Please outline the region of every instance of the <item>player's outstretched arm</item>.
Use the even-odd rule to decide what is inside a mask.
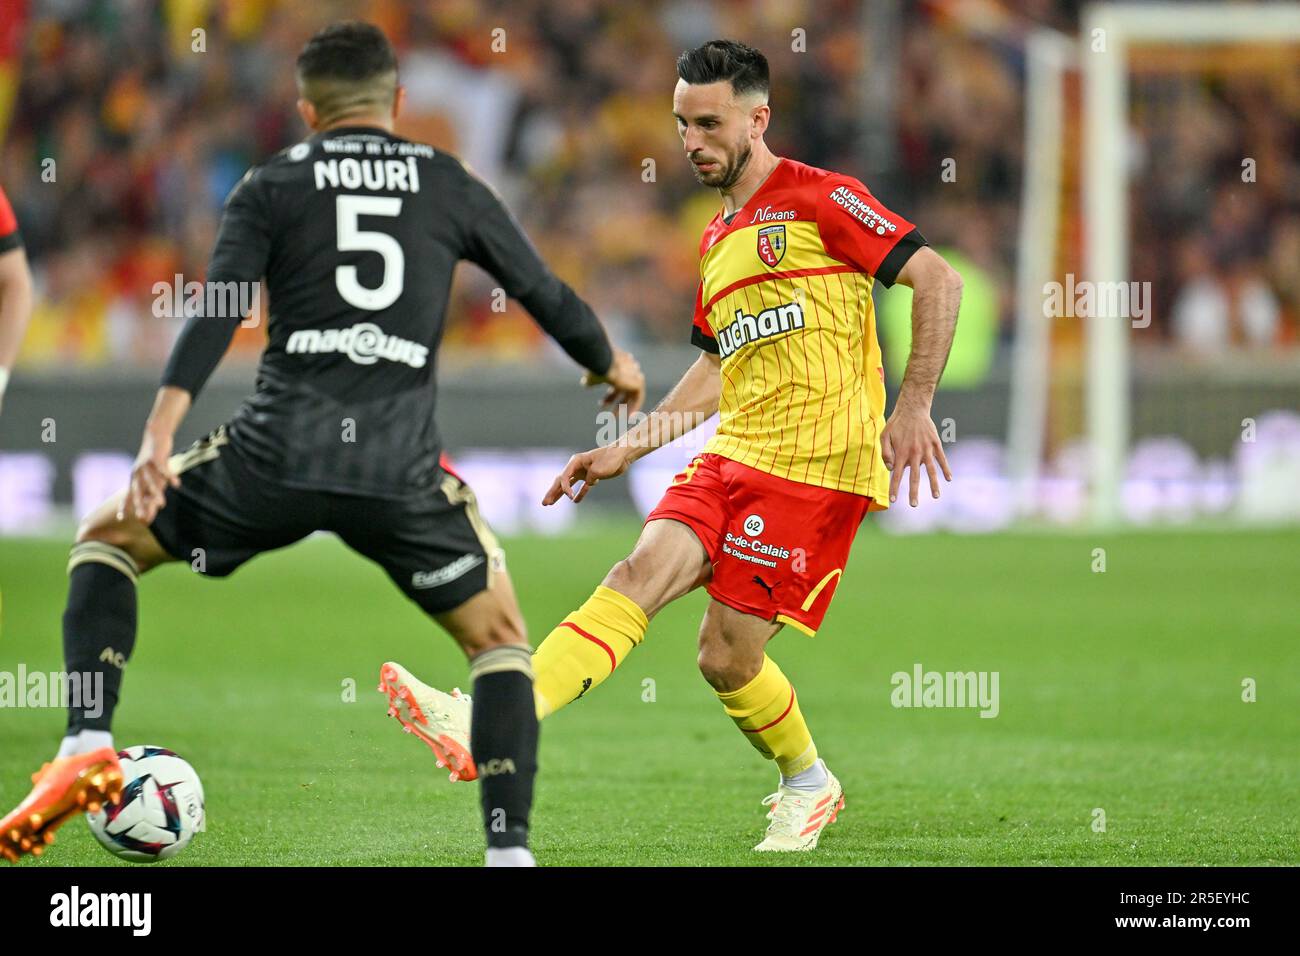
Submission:
[[[144,524],[151,523],[165,503],[166,486],[179,487],[179,478],[170,471],[168,463],[174,444],[174,436],[197,395],[224,355],[243,317],[199,313],[189,317],[172,351],[152,410],[146,422],[140,450],[133,468],[126,498],[118,519],[124,518],[127,509]]]
[[[718,411],[721,392],[720,359],[717,354],[704,351],[654,411],[610,445],[574,455],[553,482],[543,500],[543,505],[551,505],[564,496],[579,503],[600,479],[620,476],[635,460],[693,430]],[[583,486],[575,493],[572,486],[581,481]]]
[[[232,304],[248,301],[241,293],[232,300],[228,293],[231,288],[256,285],[265,272],[270,243],[269,210],[258,175],[260,167],[253,167],[238,183],[227,198],[213,253],[209,262],[202,306],[188,317],[169,358],[153,408],[146,423],[139,454],[134,465],[123,511],[130,509],[141,522],[150,524],[164,504],[166,486],[178,487],[181,481],[168,467],[175,434],[193,402],[225,354],[239,325],[249,316]]]
[[[963,283],[959,274],[938,254],[927,246],[917,250],[904,265],[896,280],[914,289],[912,313],[912,344],[898,399],[882,434],[881,444],[884,461],[891,472],[890,501],[895,501],[904,470],[910,469],[910,505],[917,507],[921,467],[927,471],[933,499],[940,497],[939,470],[949,482],[952,478],[937,430],[931,417],[931,402],[952,345]]]
[[[630,414],[639,410],[644,398],[644,376],[632,355],[612,346],[603,326],[590,306],[548,268],[525,233],[495,192],[477,176],[462,168],[458,192],[463,196],[463,255],[489,272],[501,283],[505,292],[524,306],[540,327],[576,362],[588,370],[582,379],[582,385],[610,384],[602,404],[626,404]]]

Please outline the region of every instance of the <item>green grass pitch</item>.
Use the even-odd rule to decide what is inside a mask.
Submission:
[[[738,734],[695,669],[695,635],[706,597],[698,592],[660,614],[645,643],[604,686],[544,723],[533,845],[542,864],[598,865],[903,864],[1296,864],[1300,813],[1300,532],[888,537],[867,523],[822,632],[813,641],[787,627],[769,649],[794,682],[821,751],[846,787],[847,807],[815,853],[776,858],[750,852],[766,824],[760,799],[775,788],[776,772]],[[392,657],[442,687],[465,682],[465,664],[449,640],[398,593],[379,570],[324,536],[256,560],[226,581],[199,580],[185,565],[160,569],[140,583],[141,630],[114,731],[119,746],[151,742],[173,748],[195,764],[206,786],[209,829],[171,865],[480,864],[482,856],[476,786],[449,783],[423,745],[401,733],[375,689],[379,664]],[[0,671],[59,669],[67,541],[0,540]],[[508,541],[509,560],[534,643],[581,601],[634,540],[636,525],[615,522],[554,539],[523,537]],[[973,709],[894,709],[890,677],[919,663],[927,670],[999,672],[1000,714],[985,720]],[[26,793],[28,774],[51,756],[63,728],[61,711],[0,709],[0,806],[7,809]],[[119,865],[73,820],[44,858],[23,865]],[[1093,549],[1106,549],[1106,572],[1093,573]],[[1242,701],[1244,679],[1256,681],[1258,701]]]

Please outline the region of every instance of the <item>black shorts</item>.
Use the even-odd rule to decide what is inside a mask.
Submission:
[[[452,609],[489,586],[492,572],[504,570],[504,554],[479,512],[473,491],[444,465],[436,488],[400,501],[288,487],[254,475],[228,438],[224,425],[170,460],[181,487],[166,489],[166,503],[149,528],[167,553],[209,576],[225,577],[255,555],[289,545],[319,530],[336,533],[349,547],[380,565],[404,593],[430,615]]]

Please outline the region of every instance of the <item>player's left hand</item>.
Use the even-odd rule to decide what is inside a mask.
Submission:
[[[170,433],[153,431],[146,428],[140,451],[132,470],[126,496],[118,515],[118,520],[123,520],[128,512],[145,525],[151,524],[165,503],[165,490],[168,486],[176,488],[180,485],[179,477],[172,472],[169,466],[169,460],[173,445],[173,438]]]
[[[643,403],[645,392],[645,378],[639,364],[631,354],[621,349],[615,348],[612,364],[604,376],[598,376],[589,371],[582,376],[581,384],[586,387],[606,383],[610,385],[600,404],[605,407],[627,405],[629,416],[638,411]]]
[[[904,469],[910,469],[910,506],[918,507],[920,470],[923,466],[927,472],[933,499],[941,497],[938,476],[940,468],[946,480],[951,482],[952,478],[939,435],[927,409],[897,405],[882,433],[881,445],[884,462],[891,472],[890,489],[890,502],[896,501]]]

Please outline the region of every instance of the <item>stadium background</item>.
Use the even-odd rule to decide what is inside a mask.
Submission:
[[[154,283],[201,278],[224,196],[248,165],[300,138],[290,66],[306,36],[330,18],[361,15],[382,24],[397,45],[411,104],[402,131],[461,153],[504,194],[546,257],[643,361],[656,399],[695,355],[687,343],[699,231],[718,203],[689,176],[668,110],[675,54],[709,37],[738,36],[766,50],[773,66],[774,151],[858,175],[958,264],[967,283],[958,339],[934,412],[957,427],[948,453],[957,477],[942,500],[867,521],[824,630],[814,642],[782,634],[774,652],[795,681],[822,748],[850,791],[849,806],[814,858],[778,863],[1296,863],[1300,784],[1294,759],[1300,683],[1296,612],[1300,365],[1300,79],[1292,49],[1264,76],[1234,60],[1133,76],[1132,275],[1153,283],[1153,324],[1133,332],[1134,440],[1157,439],[1132,475],[1141,531],[1072,529],[1068,507],[1051,535],[1011,520],[1001,459],[1012,389],[1018,223],[1025,164],[1026,36],[1044,26],[1078,39],[1084,10],[1071,2],[798,2],[252,2],[248,0],[10,0],[0,5],[0,178],[18,213],[37,281],[36,313],[0,417],[0,674],[57,669],[70,521],[121,484],[179,320],[153,316]],[[190,757],[208,784],[210,829],[180,863],[476,863],[479,842],[473,789],[446,786],[366,692],[380,660],[392,658],[453,684],[465,665],[376,571],[323,537],[256,561],[229,581],[202,586],[180,565],[141,582],[142,631],[118,725],[119,743],[160,742]],[[695,670],[692,641],[704,600],[698,593],[664,611],[626,672],[544,726],[537,845],[543,863],[749,863],[772,773],[736,737]],[[508,533],[512,569],[535,643],[635,540],[634,502],[646,509],[692,446],[662,450],[576,508],[539,509],[535,501],[569,452],[592,445],[605,427],[573,370],[515,306],[494,312],[491,281],[468,265],[459,274],[441,366],[441,427],[496,526]],[[890,674],[923,667],[1002,673],[1000,716],[890,706]],[[13,804],[59,733],[54,710],[0,711],[0,804]],[[245,329],[178,437],[184,442],[224,419],[250,387],[262,329]],[[1053,455],[1079,434],[1082,322],[1053,323]],[[1242,451],[1265,464],[1274,497],[1249,531],[1213,530],[1242,494]],[[877,290],[891,388],[905,350],[906,294]],[[69,827],[45,862],[105,863],[84,828]],[[1084,209],[1062,224],[1059,261],[1067,264],[1088,224]],[[1256,158],[1259,179],[1243,185],[1241,156]],[[901,537],[884,532],[935,528],[968,532]],[[1243,442],[1246,416],[1270,442]]]
[[[1081,12],[1075,3],[866,2],[424,3],[129,2],[15,0],[0,38],[4,183],[18,214],[37,280],[37,304],[0,425],[0,534],[41,529],[73,507],[79,513],[120,483],[179,319],[155,315],[156,284],[201,279],[225,195],[250,164],[301,138],[290,65],[305,35],[336,16],[367,16],[383,25],[398,47],[410,103],[401,131],[460,153],[504,194],[552,265],[593,303],[617,339],[641,355],[656,399],[693,357],[685,332],[695,286],[697,238],[718,200],[693,182],[667,111],[675,52],[714,35],[743,35],[769,52],[775,80],[772,142],[775,152],[855,174],[916,222],[964,275],[966,288],[959,334],[934,414],[953,421],[952,456],[970,480],[939,510],[884,519],[887,527],[1001,528],[1014,516],[997,508],[1010,406],[1017,230],[1025,149],[1025,36],[1043,26],[1076,36]],[[1151,284],[1152,325],[1135,332],[1134,479],[1192,481],[1198,506],[1151,514],[1162,487],[1135,488],[1135,517],[1184,520],[1230,509],[1220,478],[1241,468],[1243,418],[1253,417],[1299,476],[1300,295],[1300,67],[1293,44],[1271,74],[1215,63],[1180,77],[1153,51],[1138,59],[1133,98],[1132,275]],[[493,487],[489,516],[505,529],[565,525],[574,514],[543,513],[522,489],[609,430],[572,382],[572,369],[515,304],[501,301],[484,273],[465,265],[456,286],[441,363],[443,431],[471,478]],[[181,437],[190,440],[225,418],[249,388],[264,332],[259,324],[243,330]],[[628,508],[628,488],[643,511],[701,436],[646,460],[636,481],[602,490],[591,510]],[[906,356],[908,293],[876,292],[891,388]],[[1081,433],[1082,396],[1056,389],[1048,452],[1069,473],[1069,440]],[[1065,319],[1054,328],[1058,383],[1078,372],[1083,322]],[[1084,213],[1064,217],[1061,261],[1067,265],[1087,224]],[[1258,182],[1242,183],[1241,155],[1257,161]],[[1265,516],[1297,518],[1296,506],[1278,502]],[[1068,500],[1046,511],[1075,515]]]

